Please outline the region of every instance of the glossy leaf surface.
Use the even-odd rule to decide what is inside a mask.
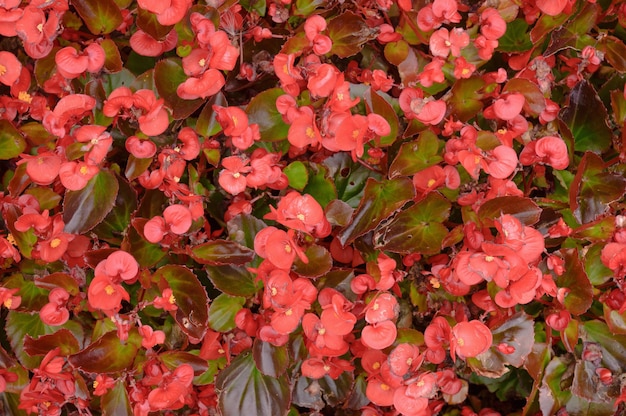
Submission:
[[[79,234],[88,231],[100,223],[112,209],[115,203],[119,188],[118,182],[114,175],[108,171],[102,170],[91,179],[83,189],[76,191],[67,191],[64,198],[63,207],[63,219],[65,223],[65,232]]]

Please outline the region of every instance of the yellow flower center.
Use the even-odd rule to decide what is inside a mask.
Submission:
[[[93,388],[96,389],[98,387],[99,383],[97,380],[93,382]]]
[[[10,309],[12,305],[13,301],[12,298],[7,298],[3,303],[4,306],[8,309]]]
[[[337,93],[336,98],[337,96],[337,100],[341,101],[345,98],[344,97],[343,93]]]
[[[236,180],[237,179],[242,175],[238,172],[237,172],[233,174],[233,176]]]
[[[290,316],[294,313],[293,312],[291,308],[287,310],[286,309],[285,314],[286,316]]]
[[[16,245],[16,241],[13,235],[12,234],[8,234],[6,238],[6,239],[10,244],[15,246]]]
[[[61,243],[61,240],[59,238],[55,238],[50,242],[50,246],[53,248],[57,248]]]
[[[315,136],[314,131],[311,127],[307,127],[305,132],[306,136],[310,138],[314,138]]]
[[[300,213],[296,216],[300,221],[304,221],[305,219],[305,215],[301,213]]]
[[[110,285],[107,285],[105,288],[105,292],[107,295],[111,295],[115,292],[114,288]]]
[[[486,256],[485,259],[485,261],[490,262],[491,262],[495,259],[494,258],[493,256]]]
[[[321,328],[318,330],[318,334],[320,335],[324,335],[326,331],[325,328]]]
[[[198,61],[199,66],[204,67],[206,63],[206,59],[203,58]]]
[[[430,187],[434,185],[436,181],[434,180],[436,179],[430,179],[427,184],[428,187]]]
[[[376,370],[380,368],[381,366],[380,362],[375,362],[374,364],[373,362],[372,368]]]
[[[285,252],[287,253],[291,253],[292,249],[290,245],[288,244],[287,243],[284,247]]]
[[[41,23],[36,26],[36,27],[38,30],[38,31],[42,33],[43,31],[43,23]]]
[[[4,66],[0,64],[0,76],[2,76],[7,72],[7,68]]]
[[[18,99],[22,101],[26,102],[30,104],[32,102],[32,98],[30,94],[29,94],[25,91],[21,91],[18,95]],[[1,73],[1,69],[0,67],[0,71]]]
[[[85,175],[88,173],[88,169],[86,165],[85,167],[83,164],[79,170],[80,174]]]
[[[174,304],[176,301],[176,299],[174,295],[173,294],[169,297],[168,301],[170,304]]]
[[[388,385],[383,383],[383,384],[380,385],[381,390],[382,390],[386,391],[390,389],[390,385],[389,387]]]
[[[457,344],[460,346],[464,346],[464,340],[461,338],[460,337],[457,341]]]

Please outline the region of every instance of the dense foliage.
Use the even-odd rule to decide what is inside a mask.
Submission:
[[[0,257],[1,261],[0,412],[15,415],[257,415],[344,414],[425,416],[432,415],[611,415],[626,410],[626,216],[623,197],[626,192],[626,2],[615,0],[433,0],[206,0],[0,0]]]

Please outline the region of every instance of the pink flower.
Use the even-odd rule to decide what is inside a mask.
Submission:
[[[5,51],[0,51],[0,83],[9,86],[13,85],[18,79],[20,75],[22,69],[22,65],[13,53]]]
[[[251,168],[247,166],[249,162],[237,156],[228,156],[221,161],[225,169],[221,171],[218,180],[218,182],[223,189],[232,195],[236,195],[245,191],[247,184],[245,174],[250,172]]]
[[[430,38],[429,44],[431,52],[434,56],[445,58],[450,54],[455,57],[459,57],[462,49],[469,45],[470,38],[467,32],[460,28],[455,28],[450,31],[445,28],[441,28],[432,34]]]
[[[455,325],[451,330],[450,349],[452,357],[458,356],[461,358],[475,357],[486,351],[490,348],[493,341],[493,337],[491,332],[488,327],[478,320],[466,322],[461,322]]]

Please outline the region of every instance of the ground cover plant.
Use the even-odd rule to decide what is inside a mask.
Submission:
[[[626,413],[626,217],[624,201],[626,190],[626,1],[317,0],[0,0],[0,264],[1,270],[0,413],[15,415],[406,415],[604,415]]]

